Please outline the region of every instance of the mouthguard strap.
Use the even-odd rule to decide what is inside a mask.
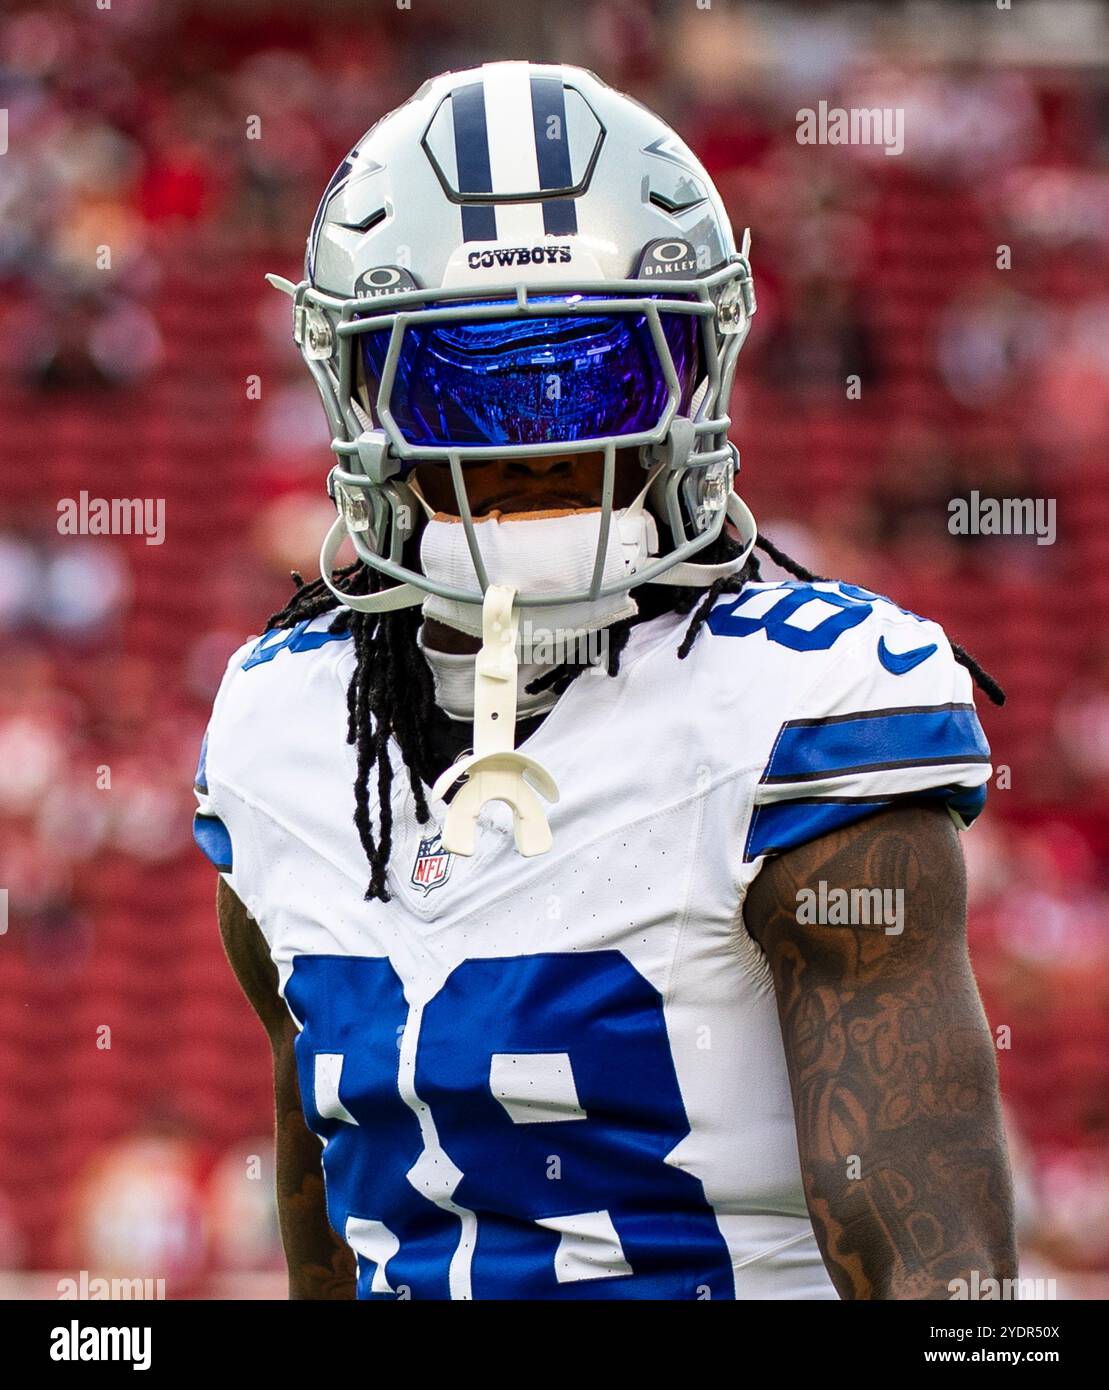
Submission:
[[[489,585],[483,603],[483,644],[475,663],[473,751],[444,771],[433,785],[432,796],[441,799],[459,778],[466,778],[449,805],[441,841],[446,851],[470,857],[475,849],[477,815],[487,802],[498,799],[512,808],[516,850],[526,858],[549,851],[553,839],[539,795],[555,803],[559,794],[552,775],[534,759],[514,750],[517,685],[516,643],[519,611],[514,608],[515,588],[505,585]]]

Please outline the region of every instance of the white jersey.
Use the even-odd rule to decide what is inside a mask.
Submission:
[[[562,797],[549,810],[554,849],[526,860],[515,851],[508,808],[486,806],[471,859],[445,854],[436,836],[446,806],[431,800],[432,824],[420,825],[396,747],[389,903],[363,901],[369,868],[352,820],[355,752],[345,741],[352,643],[326,633],[329,617],[268,635],[235,653],[217,697],[198,776],[197,838],[263,930],[299,1032],[296,1061],[307,1122],[321,1138],[330,1222],[356,1252],[360,1298],[834,1298],[804,1203],[789,1085],[768,961],[741,923],[743,897],[767,857],[909,797],[942,800],[963,825],[982,807],[990,755],[971,703],[971,684],[939,627],[853,585],[757,583],[719,601],[685,661],[675,657],[687,617],[666,616],[634,628],[617,675],[582,674],[523,747],[553,773]]]

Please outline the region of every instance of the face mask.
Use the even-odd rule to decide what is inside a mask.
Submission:
[[[508,585],[532,597],[588,588],[592,577],[601,525],[600,509],[554,516],[528,513],[476,520],[475,531],[490,585]],[[474,594],[473,605],[432,595],[423,600],[424,615],[470,635],[482,635],[481,598],[463,524],[437,514],[427,522],[421,540],[421,568],[426,576]],[[569,635],[596,631],[637,613],[636,601],[627,592],[580,603],[528,606],[518,610],[526,641],[569,641]],[[652,516],[636,505],[614,514],[605,555],[603,583],[615,581],[639,567],[657,548],[657,533]]]

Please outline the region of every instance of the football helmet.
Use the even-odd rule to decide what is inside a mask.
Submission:
[[[268,277],[294,299],[294,338],[322,396],[337,459],[328,483],[338,514],[321,551],[321,573],[329,585],[338,549],[348,536],[359,559],[392,583],[367,596],[335,595],[349,607],[376,613],[437,597],[473,606],[476,628],[489,581],[466,490],[467,460],[604,451],[604,480],[592,563],[563,590],[516,588],[516,606],[597,603],[648,581],[701,586],[741,569],[755,537],[754,520],[732,488],[739,455],[728,439],[727,404],[736,361],[756,307],[746,233],[739,251],[719,195],[699,161],[662,119],[580,67],[507,62],[438,76],[374,126],[340,164],[325,191],[309,233],[304,278],[299,284]],[[424,573],[407,548],[424,505],[412,472],[423,461],[449,469],[474,573],[472,585]],[[646,473],[638,502],[621,513],[613,505],[617,449],[636,448]],[[720,536],[727,515],[741,532],[742,552],[722,564],[697,564],[692,559]]]

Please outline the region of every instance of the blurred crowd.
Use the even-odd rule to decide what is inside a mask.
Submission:
[[[0,982],[0,1269],[168,1267],[176,1290],[227,1291],[222,1275],[278,1265],[269,1180],[241,1183],[239,1165],[269,1155],[267,1059],[228,1024],[224,1055],[204,1050],[198,1019],[245,1011],[222,964],[211,906],[211,872],[191,848],[192,774],[209,704],[229,653],[285,601],[290,567],[311,572],[331,509],[322,488],[329,463],[322,411],[289,339],[288,302],[263,285],[264,269],[297,278],[314,203],[336,163],[369,124],[439,69],[517,55],[579,62],[658,109],[682,132],[716,178],[738,228],[752,226],[759,309],[731,402],[745,494],[768,534],[802,561],[940,619],[1009,689],[1008,707],[983,714],[1002,778],[967,845],[973,955],[999,1052],[1019,1179],[1023,1244],[1030,1260],[1077,1290],[1106,1292],[1109,1275],[1109,476],[1109,94],[1105,70],[1051,55],[1015,13],[1000,49],[940,5],[935,25],[883,7],[790,5],[702,8],[643,0],[585,0],[557,29],[505,1],[337,7],[114,0],[109,11],[71,1],[11,4],[0,19],[0,97],[9,135],[0,170],[0,884],[8,890]],[[114,1070],[95,1113],[74,1093],[55,1166],[20,1165],[18,1149],[40,1142],[41,1088],[17,1080],[51,1013],[50,1063],[77,1088],[84,1027],[154,962],[172,962],[179,934],[196,998],[166,998],[181,1014],[176,1072]],[[797,144],[796,113],[819,102],[905,110],[905,152]],[[79,493],[166,498],[167,539],[58,535],[57,502]],[[951,535],[948,504],[976,489],[983,495],[1057,499],[1058,539]],[[1095,33],[1074,33],[1074,54],[1099,52]]]

